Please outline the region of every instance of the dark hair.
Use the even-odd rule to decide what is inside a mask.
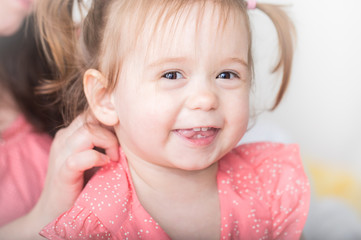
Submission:
[[[39,86],[41,79],[53,79],[52,72],[46,63],[44,55],[41,49],[37,47],[35,25],[33,16],[31,14],[16,33],[10,36],[0,37],[0,86],[8,92],[9,92],[22,113],[31,124],[39,131],[45,131],[52,135],[56,132],[56,127],[62,123],[59,113],[59,109],[49,104],[53,99],[52,95],[39,95],[35,93],[36,86]]]

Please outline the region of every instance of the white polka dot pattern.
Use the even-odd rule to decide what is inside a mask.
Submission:
[[[219,161],[219,168],[217,178],[221,211],[221,239],[299,239],[307,215],[309,204],[309,185],[300,160],[298,147],[294,145],[288,145],[269,143],[253,143],[239,146]],[[170,239],[167,235],[145,210],[141,205],[135,193],[133,184],[131,180],[125,156],[121,153],[122,157],[120,163],[109,165],[101,169],[89,182],[73,207],[42,230],[41,234],[49,239]]]

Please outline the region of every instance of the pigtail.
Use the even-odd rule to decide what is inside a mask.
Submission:
[[[257,3],[257,8],[266,14],[270,18],[274,25],[276,29],[278,35],[279,47],[279,60],[273,69],[272,73],[279,71],[282,67],[282,80],[280,88],[276,97],[275,102],[271,110],[273,110],[278,106],[281,101],[288,86],[291,74],[294,50],[294,43],[295,29],[293,24],[291,20],[287,14],[278,6],[273,5],[269,4],[261,4]]]
[[[57,98],[54,104],[61,106],[59,110],[63,116],[66,127],[74,118],[87,109],[87,101],[83,89],[82,79],[85,71],[90,68],[98,68],[98,55],[100,46],[102,41],[104,16],[103,12],[108,1],[100,1],[94,0],[88,8],[83,0],[44,0],[42,1],[37,1],[36,9],[37,23],[39,29],[40,37],[39,41],[45,52],[46,58],[53,70],[56,74],[55,79],[47,79],[43,80],[43,84],[37,91],[42,94],[56,94]],[[81,18],[79,22],[74,21],[73,12],[76,5],[80,13]],[[88,11],[85,18],[84,11]]]

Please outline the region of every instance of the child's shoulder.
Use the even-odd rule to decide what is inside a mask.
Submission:
[[[226,155],[221,159],[220,164],[221,168],[244,169],[248,169],[259,170],[264,169],[259,173],[261,173],[267,169],[276,168],[282,168],[284,164],[285,166],[292,165],[296,169],[301,169],[303,172],[302,162],[298,145],[296,144],[287,144],[268,142],[260,142],[256,143],[249,143],[240,145],[233,149]]]
[[[251,176],[261,183],[262,187],[272,191],[275,190],[284,188],[292,184],[296,184],[298,189],[308,189],[308,181],[303,166],[298,145],[296,144],[286,144],[267,142],[262,142],[258,143],[252,143],[241,145],[235,148],[220,160],[219,165],[219,169],[220,175],[224,174],[228,177],[235,178],[238,176]]]
[[[125,155],[121,152],[121,156],[119,162],[113,162],[101,168],[89,181],[83,190],[73,207],[49,224],[41,231],[41,235],[49,239],[88,239],[92,238],[99,239],[119,239],[123,238],[132,239],[139,238],[146,235],[150,239],[168,239],[165,233],[144,209],[136,196],[135,189],[131,179],[130,174]],[[136,231],[133,229],[140,229]]]
[[[126,171],[121,163],[110,163],[100,169],[89,181],[78,198],[75,205],[41,230],[41,235],[49,239],[87,239],[91,238],[100,239],[111,239],[111,233],[114,229],[111,227],[121,225],[126,219],[126,214],[119,214],[119,209],[123,210],[129,207],[129,190]]]
[[[219,169],[218,176],[220,192],[227,193],[227,199],[234,199],[241,205],[243,199],[250,200],[243,203],[242,207],[247,209],[247,205],[251,210],[252,214],[248,216],[254,216],[255,220],[265,219],[264,226],[269,224],[268,234],[271,234],[272,239],[283,239],[288,234],[292,240],[297,238],[293,236],[299,236],[301,232],[306,219],[309,205],[309,197],[310,193],[308,180],[303,167],[298,145],[294,144],[285,144],[265,142],[240,145],[232,150],[219,161]],[[246,235],[252,234],[251,230]]]

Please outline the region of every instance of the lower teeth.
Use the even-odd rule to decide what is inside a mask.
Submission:
[[[198,139],[204,138],[206,137],[200,134],[195,135],[193,138]]]

